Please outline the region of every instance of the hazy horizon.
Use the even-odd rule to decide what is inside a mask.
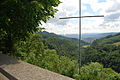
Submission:
[[[90,32],[92,33],[81,33],[84,34],[96,34],[109,33],[120,33],[120,32],[97,32],[99,33],[95,32]],[[52,32],[47,31],[45,32],[53,33],[59,35],[65,35],[74,34],[72,35],[76,34],[80,34],[78,33],[67,33],[69,34],[62,33],[60,34]]]

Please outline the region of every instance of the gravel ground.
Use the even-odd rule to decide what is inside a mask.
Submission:
[[[62,75],[46,70],[41,68],[30,64],[25,62],[14,59],[10,57],[6,56],[2,54],[0,54],[0,68],[7,72],[8,73],[12,76],[13,76],[17,79],[20,80],[75,80],[73,79]],[[12,80],[14,79],[9,79]]]

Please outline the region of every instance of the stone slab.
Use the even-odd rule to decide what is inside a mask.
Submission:
[[[18,60],[12,58],[8,56],[1,54],[0,55],[0,68],[7,72],[8,73],[12,76],[16,78],[18,80],[74,80],[74,79],[61,75],[57,73],[52,72],[41,68],[34,65],[32,65],[28,63]]]

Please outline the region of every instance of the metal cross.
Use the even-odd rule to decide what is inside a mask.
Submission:
[[[86,16],[74,17],[68,17],[58,18],[61,19],[71,19],[78,18],[79,19],[79,57],[78,61],[79,65],[79,75],[80,73],[80,68],[82,64],[80,63],[82,62],[81,59],[82,55],[81,54],[81,48],[80,50],[81,44],[80,45],[81,41],[80,43],[81,39],[82,41],[81,36],[81,18],[89,18],[100,17],[104,17],[104,15],[97,15],[93,16]],[[81,16],[81,13],[80,14]]]
[[[82,13],[81,12],[82,8],[81,10],[82,6],[81,8],[81,2],[83,1],[79,0],[79,4],[78,2],[79,6],[79,11],[80,9],[79,13],[79,17],[68,17],[58,18],[61,19],[69,19],[78,18],[79,20],[79,57],[78,61],[79,65],[79,75],[80,73],[81,61],[81,48],[80,50],[81,44],[80,45],[81,38],[81,18],[87,18],[100,17],[104,17],[104,15],[100,15],[92,16],[81,16]]]

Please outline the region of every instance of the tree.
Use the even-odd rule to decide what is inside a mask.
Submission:
[[[73,76],[76,72],[77,70],[76,65],[77,67],[77,62],[75,60],[71,60],[71,59],[65,56],[61,56],[57,54],[55,50],[51,50],[47,49],[49,50],[45,50],[45,52],[43,56],[42,57],[42,61],[40,63],[40,67],[47,69],[51,71],[53,71],[61,74],[66,76],[73,77]]]
[[[84,59],[82,59],[82,63],[85,64],[91,62],[98,62],[103,64],[104,66],[104,67],[108,68],[112,68],[114,70],[118,72],[120,72],[120,66],[119,68],[120,64],[119,65],[120,61],[120,57],[119,59],[120,55],[120,46],[116,45],[118,46],[111,44],[103,44],[105,45],[95,47],[93,46],[94,47],[89,47],[84,50],[84,55],[81,57],[84,57]]]
[[[110,68],[104,68],[103,65],[100,64],[96,62],[95,63],[91,63],[87,65],[85,65],[80,68],[80,72],[79,76],[77,75],[76,79],[79,80],[120,80],[120,74],[116,73],[115,71]]]
[[[41,35],[36,33],[36,34],[31,35],[30,37],[25,40],[27,41],[20,41],[19,43],[15,44],[16,49],[16,53],[12,54],[9,55],[12,56],[18,59],[20,59],[24,61],[28,61],[31,63],[37,63],[37,60],[36,62],[30,62],[30,60],[29,59],[33,60],[32,59],[32,57],[38,58],[36,57],[40,56],[38,55],[44,53],[44,49],[45,47],[43,43],[43,39],[42,39]]]
[[[45,46],[43,42],[44,40],[40,34],[33,34],[35,35],[31,35],[30,38],[26,39],[26,41],[22,41],[18,43],[15,45],[16,49],[17,50],[15,54],[11,54],[9,55],[20,60],[22,60],[31,64],[47,69],[51,71],[53,71],[67,76],[72,77],[73,77],[74,73],[77,71],[76,64],[77,66],[77,62],[74,60],[73,60],[66,56],[62,56],[58,55],[55,49],[48,49],[47,46]]]
[[[0,35],[0,41],[1,41],[0,45],[5,45],[3,46],[6,48],[3,48],[0,46],[0,50],[4,52],[2,53],[10,53],[14,52],[14,44],[18,41],[25,40],[26,38],[27,37],[32,33],[37,31],[38,29],[39,24],[43,24],[40,22],[46,22],[49,18],[53,17],[57,10],[57,9],[54,8],[57,7],[60,3],[60,1],[58,0],[1,0],[0,3],[0,33],[2,30],[2,33]],[[1,36],[2,34],[2,38]]]

